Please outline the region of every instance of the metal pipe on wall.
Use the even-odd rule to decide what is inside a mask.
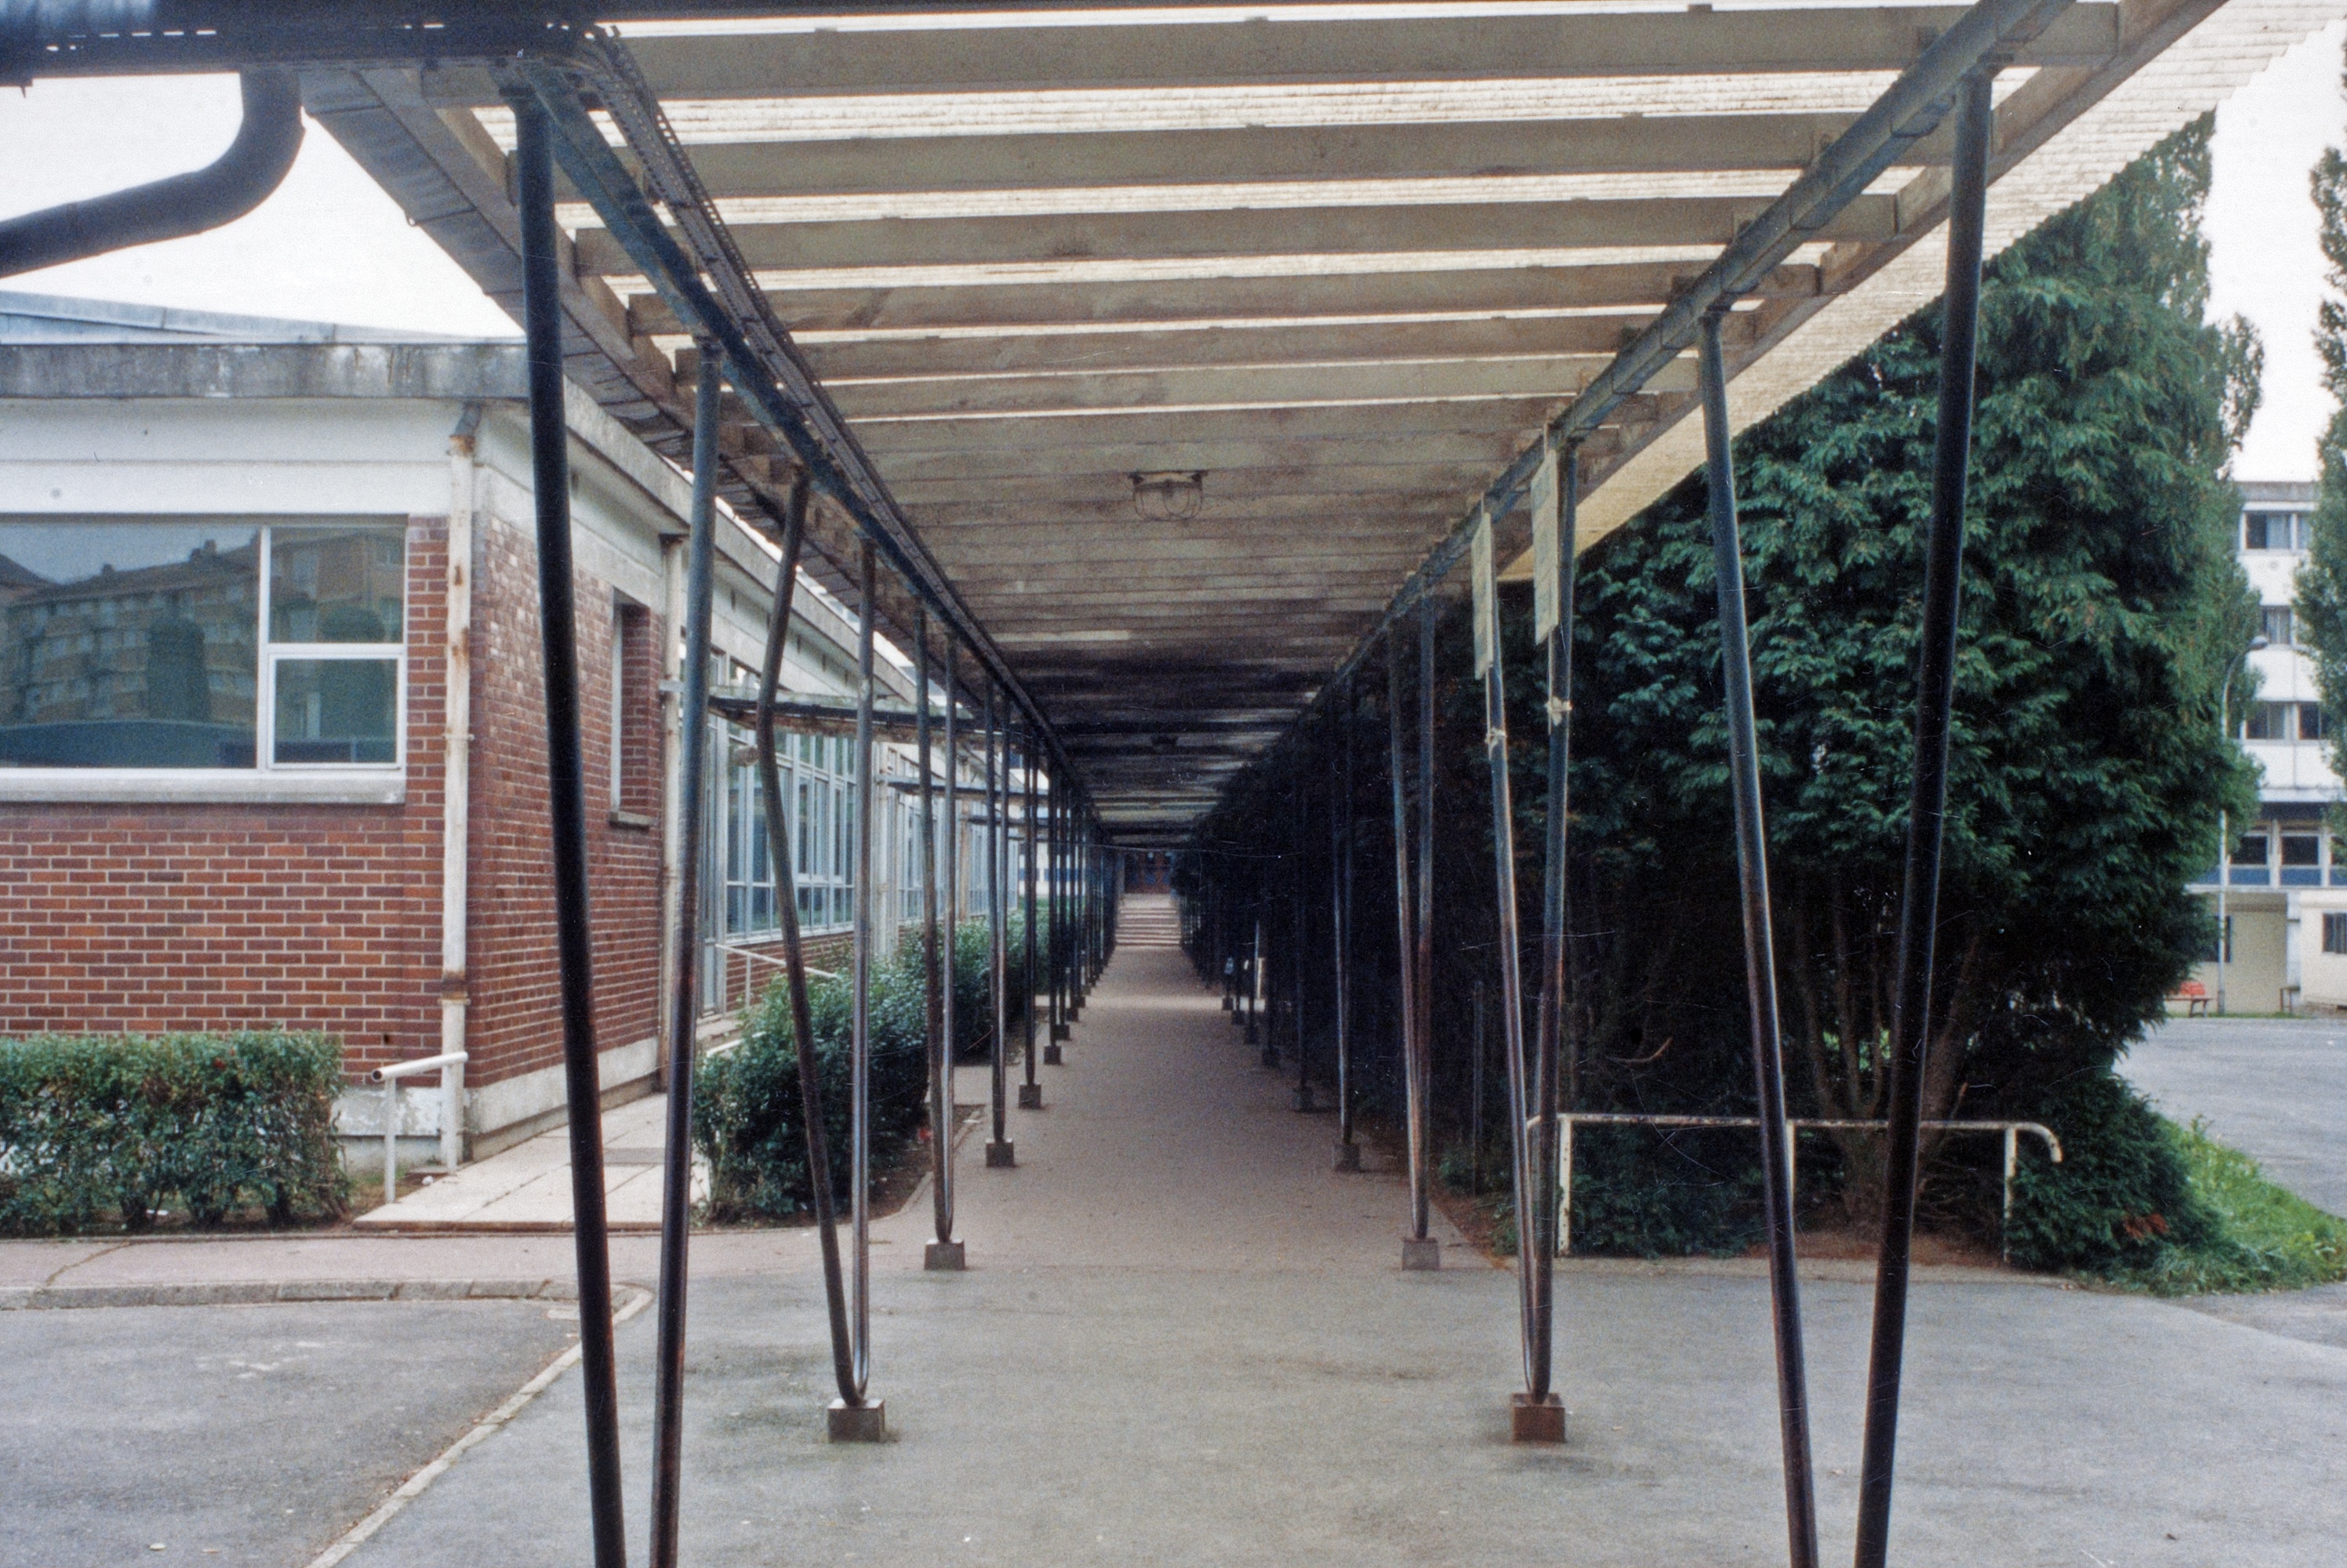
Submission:
[[[592,955],[571,540],[559,249],[549,125],[537,99],[515,97],[517,193],[522,233],[524,303],[546,731],[548,806],[579,1300],[591,1533],[596,1568],[624,1568],[626,1557],[599,1074],[593,1018]]]
[[[1732,794],[1741,890],[1748,1001],[1763,1157],[1763,1197],[1768,1243],[1789,1552],[1793,1568],[1817,1568],[1818,1548],[1807,1386],[1794,1248],[1791,1132],[1787,1119],[1747,629],[1720,333],[1722,311],[1706,315],[1699,338],[1708,496],[1723,659]]]
[[[451,497],[445,548],[443,776],[441,907],[442,971],[439,986],[442,1057],[466,1053],[468,1002],[469,770],[474,511],[478,477],[476,440],[485,405],[469,401],[450,437]],[[441,1156],[444,1171],[454,1172],[463,1160],[466,1114],[465,1062],[452,1062],[441,1074]]]
[[[1881,1568],[1887,1560],[1933,966],[1957,651],[1965,498],[1974,391],[1987,162],[1993,135],[1993,72],[1983,68],[1966,79],[1957,110],[1931,517],[1921,630],[1913,770],[1899,941],[1889,1093],[1884,1214],[1873,1315],[1855,1558],[1857,1568]]]
[[[672,956],[660,1255],[650,1559],[653,1568],[675,1568],[678,1539],[690,1214],[692,1091],[697,1035],[697,968],[702,825],[697,790],[689,794],[681,815],[672,911]],[[679,712],[682,781],[698,781],[707,766],[709,660],[715,529],[714,507],[722,382],[712,360],[705,357],[696,395],[683,651]]]

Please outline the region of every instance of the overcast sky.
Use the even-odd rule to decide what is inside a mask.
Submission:
[[[470,335],[514,333],[514,325],[325,134],[313,127],[286,184],[254,213],[221,230],[0,282],[0,288]],[[2311,478],[2314,441],[2332,411],[2311,343],[2322,279],[2307,173],[2323,145],[2347,141],[2347,98],[2342,98],[2342,23],[2286,55],[2219,108],[2209,214],[2215,314],[2245,313],[2258,325],[2268,351],[2264,404],[2236,468],[2243,479]],[[147,77],[130,82],[45,80],[24,91],[0,89],[0,145],[10,150],[1,215],[92,196],[209,162],[232,138],[240,114],[234,77]]]

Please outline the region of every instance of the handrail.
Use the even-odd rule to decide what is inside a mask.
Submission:
[[[1665,1128],[1758,1128],[1758,1116],[1717,1116],[1603,1112],[1561,1112],[1560,1209],[1558,1255],[1570,1253],[1573,1153],[1573,1128],[1576,1123],[1643,1125]],[[1922,1121],[1922,1128],[1957,1132],[1998,1132],[2004,1140],[2000,1241],[2000,1257],[2009,1261],[2009,1232],[2019,1135],[2026,1133],[2042,1140],[2053,1163],[2063,1163],[2064,1153],[2058,1135],[2042,1122],[2021,1120],[1941,1120]],[[1888,1131],[1888,1121],[1797,1117],[1787,1123],[1795,1131]],[[1797,1179],[1798,1144],[1792,1150]]]
[[[402,1086],[406,1079],[434,1071],[445,1077],[451,1069],[460,1069],[468,1061],[468,1053],[460,1050],[402,1061],[370,1071],[365,1081],[384,1086],[384,1202],[386,1206],[396,1200],[396,1143],[401,1122]],[[452,1108],[444,1108],[442,1136],[444,1167],[453,1172],[457,1165],[462,1132],[461,1126],[452,1124]]]

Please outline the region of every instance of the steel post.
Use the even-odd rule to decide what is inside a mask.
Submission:
[[[775,743],[775,710],[783,656],[788,642],[810,487],[802,473],[793,484],[784,509],[783,544],[762,663],[758,705],[754,716],[755,750],[769,856],[775,883],[810,1190],[823,1272],[835,1381],[842,1403],[853,1405],[862,1399],[854,1362],[823,1096],[813,1048],[814,1034],[792,852]]]
[[[856,747],[853,831],[851,1052],[851,1344],[859,1404],[868,1387],[870,1339],[870,979],[873,956],[872,906],[875,788],[873,711],[876,691],[874,651],[876,608],[876,563],[874,547],[866,540],[859,551]]]
[[[1579,448],[1571,445],[1561,453],[1558,466],[1558,537],[1552,591],[1557,620],[1545,639],[1548,739],[1542,975],[1532,1077],[1537,1133],[1533,1174],[1539,1222],[1541,1292],[1538,1362],[1542,1393],[1553,1365],[1554,1294],[1552,1273],[1562,1230],[1556,1205],[1569,1200],[1557,1179],[1562,1049],[1567,999],[1566,941],[1566,859],[1569,811],[1569,748],[1572,712],[1572,639],[1573,633]]]
[[[1404,1072],[1407,1152],[1411,1242],[1428,1242],[1430,1196],[1427,1180],[1427,1077],[1418,1033],[1416,908],[1410,836],[1402,675],[1403,647],[1398,625],[1387,639],[1388,707],[1392,832],[1394,845],[1399,952],[1399,1017]]]
[[[1307,804],[1299,748],[1299,764],[1290,781],[1292,863],[1286,877],[1289,897],[1289,939],[1286,963],[1290,1020],[1297,1070],[1295,1108],[1300,1112],[1313,1110],[1305,1015],[1307,1003],[1307,967],[1305,960],[1307,883]]]
[[[1341,763],[1337,782],[1338,800],[1331,816],[1332,869],[1332,946],[1336,1042],[1336,1088],[1339,1143],[1349,1147],[1354,1143],[1353,1105],[1350,1077],[1351,1026],[1349,960],[1354,877],[1353,832],[1354,801],[1354,724],[1357,714],[1349,684],[1341,706]]]
[[[1547,1194],[1536,1190],[1533,1118],[1536,1113],[1523,1024],[1522,967],[1504,671],[1496,584],[1478,568],[1478,615],[1487,615],[1487,626],[1479,633],[1485,717],[1484,754],[1488,775],[1494,862],[1501,1035],[1510,1111],[1512,1194],[1518,1221],[1517,1271],[1519,1275],[1521,1347],[1528,1398],[1533,1406],[1544,1405],[1548,1399],[1542,1260],[1544,1232],[1535,1208],[1546,1206]],[[1477,543],[1478,560],[1489,565],[1488,544]]]
[[[677,1559],[691,1174],[692,1110],[696,1048],[702,820],[699,784],[707,768],[709,647],[713,580],[714,497],[723,384],[714,357],[704,349],[696,396],[684,632],[679,708],[678,829],[660,1263],[650,1559],[654,1568],[673,1568]]]
[[[548,792],[579,1300],[591,1533],[596,1568],[624,1568],[626,1554],[599,1075],[594,1028],[591,946],[564,379],[559,233],[555,220],[551,128],[538,98],[522,94],[512,100],[517,129],[516,169],[523,255],[524,305],[547,743]]]
[[[942,885],[944,947],[941,1015],[944,1068],[945,1127],[936,1133],[941,1148],[934,1162],[936,1239],[944,1244],[953,1241],[956,1108],[954,1102],[954,1069],[960,1023],[957,1003],[959,938],[962,905],[960,842],[963,830],[958,785],[961,739],[958,729],[959,643],[948,629],[946,641],[943,690],[945,699],[943,816],[946,825],[938,881]]]
[[[999,726],[995,686],[988,684],[985,697],[989,950],[989,992],[991,1008],[989,1107],[991,1137],[987,1153],[989,1167],[1011,1164],[1013,1146],[1007,1137],[1008,1072],[1007,907],[1005,887],[1008,867],[1008,746]]]
[[[1921,630],[1914,750],[1890,1067],[1884,1211],[1872,1327],[1855,1561],[1858,1568],[1881,1568],[1887,1559],[1932,978],[1957,650],[1965,496],[1973,408],[1988,159],[1993,131],[1993,70],[1982,69],[1965,79],[1957,110],[1930,528]]]
[[[1787,1121],[1748,640],[1720,333],[1722,312],[1705,316],[1699,336],[1709,508],[1722,646],[1732,794],[1742,899],[1748,1000],[1763,1158],[1763,1200],[1768,1253],[1789,1551],[1793,1568],[1817,1568],[1818,1546],[1805,1365],[1795,1261],[1789,1130]]]
[[[917,772],[919,872],[923,895],[924,1041],[928,1081],[932,1165],[933,1246],[941,1248],[950,1244],[951,1219],[946,1167],[950,1142],[951,1092],[950,1050],[946,1035],[946,1009],[939,941],[939,914],[929,641],[926,609],[917,605],[915,615],[916,749]]]
[[[1023,1009],[1024,1076],[1022,1101],[1040,1108],[1040,1088],[1037,1079],[1038,993],[1044,978],[1040,973],[1041,942],[1039,926],[1039,794],[1037,779],[1036,735],[1030,725],[1023,734],[1020,761],[1024,789],[1022,877],[1024,976],[1022,986]]]

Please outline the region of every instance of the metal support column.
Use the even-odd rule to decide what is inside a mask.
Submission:
[[[875,628],[876,596],[876,549],[867,539],[861,548],[859,566],[856,745],[853,831],[851,1045],[851,1353],[858,1398],[834,1410],[834,1434],[860,1440],[877,1440],[881,1434],[883,1404],[867,1398],[870,1366],[870,982],[873,956],[873,887],[875,804]]]
[[[1548,747],[1542,975],[1532,1081],[1535,1123],[1533,1178],[1538,1297],[1533,1330],[1532,1393],[1538,1399],[1549,1396],[1553,1360],[1553,1264],[1563,1229],[1556,1208],[1569,1200],[1558,1178],[1562,1040],[1566,1002],[1565,890],[1578,472],[1578,446],[1573,444],[1553,456],[1548,501],[1535,501],[1535,536],[1549,545],[1544,552],[1536,542],[1536,630],[1543,638],[1546,666]]]
[[[1763,1159],[1763,1197],[1769,1264],[1789,1552],[1793,1568],[1817,1568],[1818,1548],[1805,1365],[1794,1248],[1791,1134],[1787,1121],[1747,629],[1721,343],[1722,309],[1705,315],[1699,338],[1709,507],[1722,646],[1732,794],[1741,887],[1748,998]]]
[[[1512,1436],[1519,1441],[1562,1441],[1564,1436],[1562,1406],[1549,1390],[1544,1325],[1548,1253],[1541,1214],[1551,1205],[1535,1173],[1535,1100],[1523,1026],[1522,964],[1504,672],[1491,526],[1488,514],[1472,541],[1474,655],[1484,694],[1484,755],[1488,774],[1494,861],[1501,1018],[1511,1122],[1512,1194],[1519,1225],[1517,1256],[1522,1355],[1527,1389],[1512,1402]]]
[[[788,641],[810,486],[803,470],[794,483],[784,508],[783,542],[762,665],[758,703],[754,717],[755,751],[769,856],[775,885],[813,1211],[822,1264],[835,1382],[842,1406],[860,1402],[862,1389],[853,1355],[823,1095],[813,1047],[814,1034],[790,836],[784,809],[774,730],[781,665]]]
[[[1398,623],[1387,635],[1388,705],[1392,830],[1394,846],[1399,950],[1399,1008],[1404,1080],[1410,1228],[1403,1242],[1403,1266],[1407,1269],[1439,1269],[1440,1244],[1429,1235],[1428,1132],[1429,1059],[1419,1030],[1417,909],[1404,727],[1401,628]]]
[[[1292,852],[1286,879],[1289,897],[1289,937],[1286,964],[1290,1022],[1297,1070],[1293,1108],[1300,1113],[1316,1110],[1311,1085],[1305,1017],[1307,1007],[1307,967],[1305,960],[1307,804],[1303,773],[1300,766],[1291,777],[1290,787]]]
[[[1007,1137],[1008,1072],[1007,1068],[1009,1002],[1007,966],[1008,787],[1009,746],[999,725],[996,689],[989,682],[985,696],[987,892],[988,906],[989,994],[991,1009],[989,1070],[990,1140],[986,1150],[988,1168],[1009,1168],[1015,1165],[1015,1146]]]
[[[1037,775],[1037,737],[1030,726],[1023,734],[1020,760],[1024,788],[1022,880],[1024,975],[1022,989],[1024,1079],[1020,1091],[1020,1109],[1042,1109],[1041,1089],[1036,1076],[1038,1061],[1038,994],[1048,983],[1042,973],[1042,942],[1039,927],[1038,880],[1040,876],[1039,807]]]
[[[1337,784],[1337,798],[1331,815],[1332,875],[1332,941],[1337,1135],[1333,1162],[1337,1170],[1359,1170],[1359,1150],[1355,1141],[1350,1069],[1351,1040],[1351,993],[1349,963],[1354,880],[1354,725],[1357,712],[1350,676],[1339,699],[1341,763]]]
[[[599,1074],[593,1020],[593,987],[563,361],[563,325],[549,122],[536,97],[518,95],[512,100],[517,129],[516,168],[523,254],[524,307],[541,628],[549,818],[587,1440],[591,1533],[596,1568],[624,1568],[626,1557]]]
[[[1046,931],[1045,941],[1046,967],[1049,979],[1048,1029],[1043,1059],[1046,1064],[1058,1065],[1062,1061],[1061,1042],[1070,1037],[1071,938],[1065,871],[1068,833],[1065,783],[1055,771],[1044,796],[1046,855],[1042,898]]]
[[[696,397],[679,723],[677,861],[660,1258],[650,1560],[654,1568],[673,1568],[677,1561],[692,1151],[692,1112],[697,1039],[702,792],[698,786],[707,769],[709,656],[715,531],[713,507],[722,383],[715,357],[703,343]]]
[[[1926,550],[1913,763],[1890,1068],[1885,1204],[1872,1328],[1855,1561],[1858,1568],[1881,1568],[1887,1558],[1932,989],[1957,648],[1964,508],[1973,397],[1987,164],[1993,133],[1993,72],[1983,67],[1965,79],[1957,112],[1930,532]]]
[[[917,606],[915,641],[920,870],[923,897],[923,948],[926,1040],[929,1082],[934,1233],[925,1250],[925,1269],[953,1270],[963,1266],[962,1249],[952,1238],[952,1058],[948,953],[941,952],[938,860],[933,765],[929,644],[927,610]],[[949,777],[953,764],[950,670],[948,683],[948,743],[945,752]],[[951,836],[951,799],[948,794],[948,843]]]

